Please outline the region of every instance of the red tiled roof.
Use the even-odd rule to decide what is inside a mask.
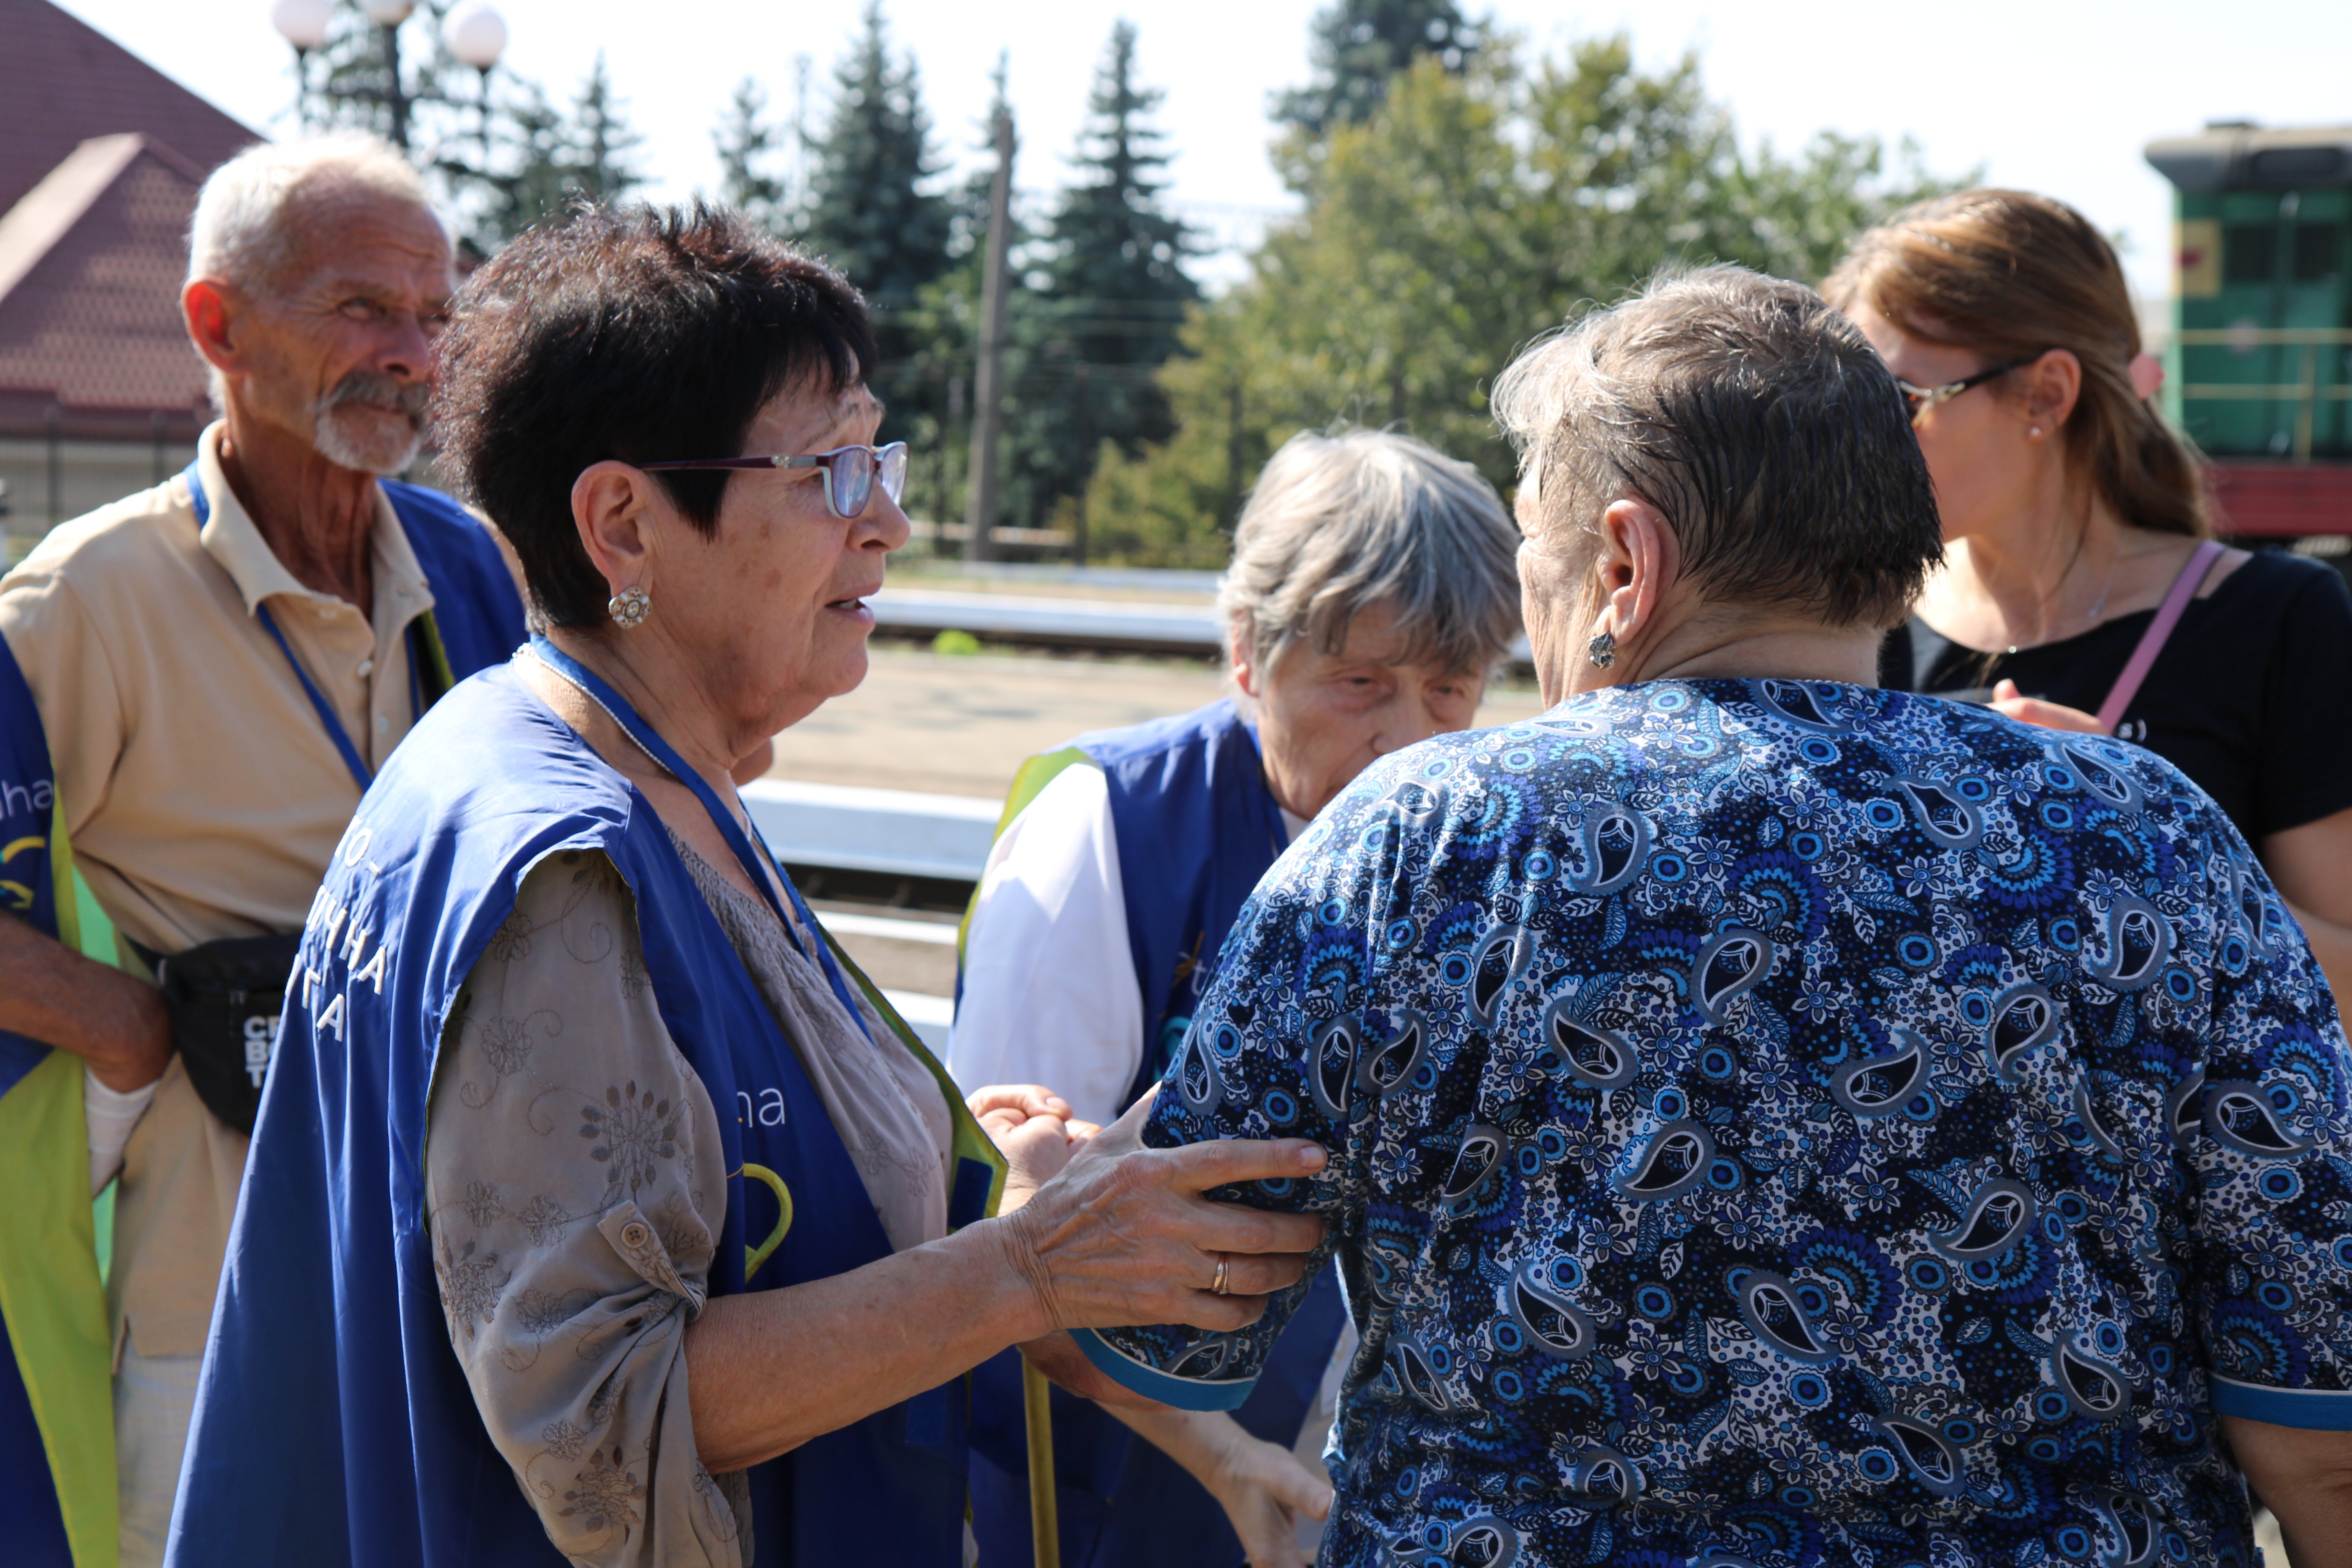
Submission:
[[[185,269],[186,231],[202,174],[175,153],[136,134],[87,141],[0,220],[0,427],[28,436],[56,403],[81,435],[104,436],[129,420],[127,434],[143,437],[154,412],[163,411],[175,432],[200,422],[205,398],[205,369],[186,339],[176,301]]]
[[[186,341],[176,301],[185,268],[187,226],[204,174],[259,136],[47,0],[0,0],[0,436],[39,436],[57,412],[59,434],[77,438],[149,440],[159,417],[169,438],[186,440],[206,417],[204,367]]]
[[[260,136],[47,0],[0,0],[0,209],[4,214],[88,139],[123,132],[141,132],[168,146],[201,171],[208,171]]]

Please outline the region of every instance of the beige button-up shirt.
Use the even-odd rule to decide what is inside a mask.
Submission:
[[[197,465],[211,511],[201,531],[183,477],[58,527],[0,584],[0,632],[22,668],[43,719],[77,866],[121,933],[167,954],[208,940],[299,931],[361,792],[286,656],[254,613],[264,605],[371,769],[379,768],[415,721],[405,630],[434,599],[390,502],[378,491],[372,613],[300,584],[276,557],[223,477],[216,424],[200,437]],[[117,1340],[147,1355],[202,1352],[247,1143],[204,1110],[175,1056],[125,1153],[110,1287]]]

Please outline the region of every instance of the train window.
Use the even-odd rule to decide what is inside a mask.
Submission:
[[[2324,281],[2335,276],[2340,270],[2343,231],[2341,226],[2331,224],[2302,224],[2295,228],[2291,274],[2296,282]]]
[[[2305,181],[2328,181],[2340,177],[2345,163],[2344,150],[2339,146],[2269,148],[2252,153],[2249,169],[2256,183],[2263,184]]]
[[[2222,251],[2223,282],[2227,285],[2269,284],[2274,280],[2277,268],[2277,226],[2273,224],[2231,225],[2225,229]]]

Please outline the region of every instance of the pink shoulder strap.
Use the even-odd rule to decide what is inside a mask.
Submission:
[[[2198,545],[2184,564],[2152,620],[2097,713],[2103,733],[2112,734],[2216,560],[2224,552],[2225,545],[2208,539]]]

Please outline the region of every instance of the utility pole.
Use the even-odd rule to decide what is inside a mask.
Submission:
[[[1005,62],[1001,56],[997,75],[998,93],[992,129],[997,164],[991,189],[991,214],[983,276],[983,298],[975,394],[966,560],[986,561],[994,555],[991,532],[995,521],[1003,406],[1003,357],[1007,328],[1013,166],[1016,144],[1013,115],[1005,96]]]

